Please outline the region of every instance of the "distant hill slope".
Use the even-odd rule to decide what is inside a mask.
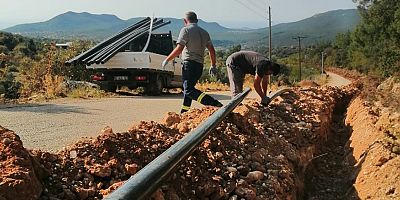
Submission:
[[[67,12],[44,22],[18,25],[2,30],[8,32],[17,33],[25,36],[36,37],[43,37],[57,39],[71,39],[80,38],[100,40],[144,18],[142,17],[134,18],[126,20],[122,20],[114,15],[101,15],[86,13]],[[273,26],[273,40],[274,46],[290,45],[294,44],[292,36],[303,35],[309,36],[304,42],[309,44],[317,41],[332,40],[337,33],[353,29],[360,19],[357,10],[352,9],[350,10],[337,10],[319,14],[314,16],[297,22],[280,24]],[[222,26],[214,22],[207,22],[200,20],[199,25],[209,31],[212,36],[213,40],[219,41],[222,44],[227,44],[240,43],[248,45],[265,45],[267,29],[249,29],[251,30],[230,29]],[[175,38],[178,34],[180,29],[183,25],[183,20],[174,18],[164,18],[172,23],[169,25],[159,30],[162,31],[167,31],[171,30]]]
[[[338,33],[349,31],[353,30],[360,21],[360,15],[356,9],[351,9],[347,10],[337,10],[315,15],[309,18],[295,22],[291,23],[286,23],[280,24],[273,26],[272,30],[273,36],[273,46],[280,46],[284,45],[297,44],[292,38],[296,36],[304,36],[308,37],[303,40],[305,44],[310,44],[315,42],[313,41],[324,41],[333,40]],[[261,35],[266,33],[268,29],[260,29],[256,31]],[[267,37],[263,37],[263,39],[267,40]]]

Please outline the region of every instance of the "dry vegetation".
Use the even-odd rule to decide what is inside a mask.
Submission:
[[[205,91],[203,92],[210,91],[229,91],[229,85],[222,83],[219,81],[213,82],[205,81],[207,82],[198,83],[195,87],[201,91]]]

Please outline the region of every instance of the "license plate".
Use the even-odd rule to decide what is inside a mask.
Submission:
[[[114,80],[121,81],[123,81],[128,80],[128,76],[114,76]]]

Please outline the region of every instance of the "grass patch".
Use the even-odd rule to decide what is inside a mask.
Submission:
[[[77,87],[79,88],[72,89],[67,95],[67,97],[72,98],[81,98],[85,99],[92,98],[99,98],[106,97],[110,96],[110,94],[96,88],[88,87]]]
[[[328,78],[327,74],[324,74],[320,75],[316,75],[315,80],[316,83],[322,86],[322,85],[326,85],[328,82]]]

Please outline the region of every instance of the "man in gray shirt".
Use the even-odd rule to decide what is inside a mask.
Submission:
[[[185,20],[184,18],[185,27],[181,29],[177,42],[177,46],[163,62],[161,67],[165,67],[169,62],[182,53],[183,66],[182,73],[184,93],[184,99],[181,111],[183,113],[189,110],[193,99],[204,105],[209,105],[218,107],[222,107],[222,104],[217,100],[195,88],[195,86],[202,74],[203,70],[204,57],[205,49],[208,48],[211,62],[210,74],[215,75],[216,71],[216,61],[215,50],[208,32],[197,25],[198,20],[196,14],[190,11],[185,14]]]
[[[259,53],[251,51],[240,51],[232,54],[228,57],[226,61],[227,69],[230,85],[232,96],[235,96],[241,92],[242,92],[244,79],[246,74],[250,74],[255,76],[254,81],[254,88],[257,93],[260,96],[262,105],[267,105],[270,103],[270,99],[267,96],[267,91],[269,79],[270,74],[277,75],[280,71],[280,65],[276,63],[270,61]]]

